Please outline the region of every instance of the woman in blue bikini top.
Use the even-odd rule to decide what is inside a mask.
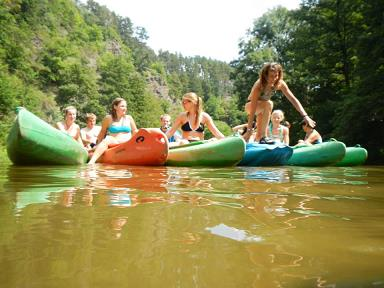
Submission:
[[[166,133],[167,137],[171,137],[180,127],[182,131],[182,140],[177,142],[173,145],[178,145],[200,140],[204,140],[204,131],[206,126],[216,138],[219,139],[224,138],[224,136],[218,129],[215,125],[211,117],[208,113],[202,111],[202,99],[193,92],[190,92],[183,95],[182,102],[183,107],[185,111],[180,114],[175,120],[173,125],[171,129]]]
[[[105,117],[102,122],[102,127],[100,133],[99,133],[97,142],[98,144],[88,164],[94,164],[97,160],[108,148],[109,144],[119,144],[127,141],[131,138],[132,134],[137,132],[137,128],[134,120],[131,115],[126,115],[127,109],[127,105],[125,100],[121,98],[116,98],[112,103],[111,114]]]

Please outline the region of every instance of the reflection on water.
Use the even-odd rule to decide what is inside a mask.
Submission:
[[[206,230],[211,232],[212,234],[228,238],[234,240],[244,242],[260,242],[263,240],[262,237],[257,236],[253,235],[249,235],[246,231],[242,230],[232,227],[230,227],[222,223],[213,227],[207,227]]]
[[[327,167],[323,168],[281,167],[187,168],[169,167],[137,167],[102,165],[29,167],[0,166],[0,281],[4,287],[97,287],[114,286],[159,287],[159,278],[163,287],[174,287],[347,287],[384,286],[382,268],[384,256],[383,167]]]

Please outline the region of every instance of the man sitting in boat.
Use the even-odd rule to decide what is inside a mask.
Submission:
[[[162,116],[161,114],[160,120],[161,124],[160,129],[163,133],[167,133],[170,130],[171,126],[171,116],[168,114],[163,114]],[[182,137],[179,132],[180,131],[176,131],[170,138],[168,138],[169,143],[176,142],[182,138]]]
[[[112,103],[111,114],[106,116],[103,120],[101,130],[98,136],[97,141],[97,145],[95,150],[88,164],[94,164],[103,153],[107,150],[109,145],[114,144],[118,144],[123,143],[129,140],[133,134],[137,132],[137,127],[134,120],[131,115],[126,115],[127,109],[127,104],[125,100],[121,98],[116,98]]]
[[[225,137],[218,129],[215,125],[210,115],[202,110],[202,99],[193,92],[190,92],[183,95],[182,102],[183,107],[185,111],[180,114],[176,119],[172,127],[166,134],[169,139],[180,127],[182,131],[182,141],[176,142],[173,146],[187,143],[195,141],[204,140],[204,131],[206,126],[210,131],[217,139],[221,139]]]
[[[299,140],[297,145],[311,145],[318,144],[322,143],[322,138],[318,131],[308,125],[308,123],[303,120],[301,123],[302,127],[302,128],[306,134],[304,140]]]
[[[64,121],[58,122],[56,124],[56,128],[72,137],[77,141],[83,146],[83,143],[81,138],[80,129],[79,125],[75,123],[76,118],[77,114],[77,109],[73,106],[69,106],[64,109]]]
[[[87,150],[91,150],[95,145],[96,147],[97,138],[101,130],[101,126],[95,125],[96,124],[96,120],[97,118],[95,114],[91,113],[87,113],[86,116],[86,120],[87,126],[81,129],[80,131],[82,140]]]

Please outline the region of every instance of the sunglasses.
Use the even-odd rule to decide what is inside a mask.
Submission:
[[[182,102],[182,104],[190,103],[193,101],[186,99],[185,98]]]

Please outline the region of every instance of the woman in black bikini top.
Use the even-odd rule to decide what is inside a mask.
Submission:
[[[184,95],[182,100],[182,104],[185,112],[183,112],[176,118],[172,127],[167,133],[167,137],[171,137],[177,130],[179,128],[181,128],[184,141],[183,143],[179,143],[179,145],[193,141],[200,140],[204,140],[204,134],[205,126],[211,131],[214,136],[218,139],[224,138],[224,136],[218,129],[215,125],[210,115],[202,111],[202,99],[194,93],[191,92]]]
[[[205,128],[205,125],[202,123],[200,123],[199,127],[197,129],[193,130],[190,125],[189,121],[185,123],[181,126],[181,130],[187,132],[194,131],[203,133]]]

